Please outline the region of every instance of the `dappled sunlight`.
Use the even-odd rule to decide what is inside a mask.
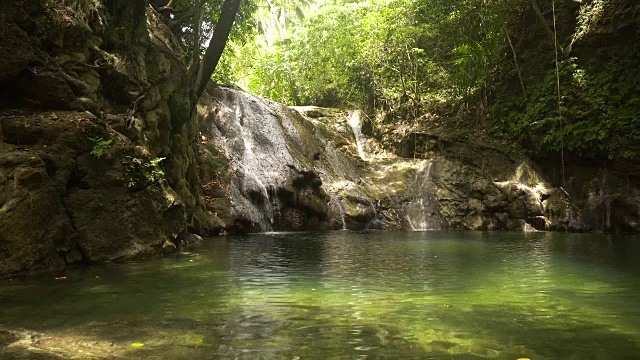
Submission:
[[[338,191],[349,187],[352,186],[353,182],[345,180],[342,180],[330,183],[325,183],[325,187],[326,186],[331,189],[338,190]]]
[[[554,191],[556,190],[543,180],[542,176],[532,169],[531,164],[523,162],[519,164],[511,180],[501,181],[495,181],[494,183],[505,192],[512,194],[517,191],[526,194],[526,200],[532,209],[539,209],[539,214],[530,214],[531,217],[538,217],[544,224],[545,229],[550,227],[550,220],[544,216],[546,207],[545,200],[549,198]],[[536,231],[536,227],[527,222],[523,224],[522,231]]]

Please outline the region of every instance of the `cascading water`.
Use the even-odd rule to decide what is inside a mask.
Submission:
[[[329,185],[342,176],[335,165],[349,162],[338,152],[326,149],[322,142],[327,140],[318,137],[312,124],[284,105],[229,88],[219,87],[214,92],[215,106],[210,107],[204,122],[203,135],[219,148],[230,163],[231,171],[227,208],[213,204],[213,211],[221,213],[226,224],[230,224],[232,231],[266,232],[277,230],[339,229],[345,227],[345,207],[334,193],[327,191]],[[328,164],[332,160],[337,164]]]
[[[277,189],[286,179],[289,172],[288,166],[296,164],[287,147],[287,140],[283,134],[278,116],[267,106],[251,95],[229,89],[218,89],[225,100],[219,104],[213,119],[215,123],[210,136],[229,158],[234,175],[230,190],[231,218],[241,219],[247,231],[272,231],[279,214],[280,200],[277,195]]]
[[[343,110],[312,107],[289,108],[271,100],[255,96],[233,89],[219,87],[209,93],[211,97],[197,111],[204,118],[198,124],[203,140],[198,149],[204,196],[203,207],[230,231],[312,230],[373,228],[427,230],[447,227],[478,229],[515,229],[526,223],[537,229],[553,228],[586,229],[583,218],[603,229],[623,228],[638,229],[640,221],[640,203],[638,194],[621,200],[604,173],[590,189],[581,215],[575,207],[568,207],[566,192],[547,187],[535,171],[522,163],[516,167],[512,181],[502,169],[502,163],[509,168],[517,166],[513,159],[506,159],[499,151],[481,150],[494,163],[469,165],[458,159],[449,159],[444,151],[429,151],[430,160],[400,158],[388,152],[373,138],[367,138],[362,132],[364,113],[355,110],[346,116]],[[461,148],[461,158],[475,163],[474,146]],[[623,219],[616,214],[622,211],[631,214]]]
[[[410,229],[418,231],[439,229],[442,228],[442,221],[438,213],[438,205],[434,195],[434,188],[431,175],[432,163],[428,161],[424,161],[416,171],[413,183],[407,185],[408,192],[413,194],[413,198],[403,206],[406,219]]]
[[[350,114],[348,118],[348,122],[353,131],[356,143],[359,156],[362,160],[366,160],[367,158],[364,148],[364,144],[365,140],[362,133],[361,122],[361,110],[355,110]]]
[[[262,181],[259,176],[259,169],[257,156],[253,151],[252,134],[243,127],[241,132],[244,148],[244,152],[241,163],[234,163],[236,170],[240,172],[238,179],[241,179],[240,188],[242,194],[252,202],[258,212],[253,216],[253,220],[260,225],[260,231],[272,230],[272,226],[274,221],[273,208],[267,187]],[[237,105],[236,114],[237,118],[240,119],[240,124],[244,126],[244,122],[242,114],[242,102]]]
[[[345,230],[347,229],[345,218],[345,211],[344,206],[340,200],[336,197],[335,196],[331,196],[330,201],[330,206],[331,212],[337,215],[336,222],[337,220],[340,224],[340,229]]]
[[[371,229],[378,229],[379,227],[379,225],[378,212],[376,208],[376,204],[375,204],[372,202],[370,206],[372,210],[373,214],[373,218],[366,226],[366,228]],[[378,204],[379,206],[379,202],[378,200]]]

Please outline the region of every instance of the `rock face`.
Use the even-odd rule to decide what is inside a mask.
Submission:
[[[621,233],[640,233],[640,181],[637,177],[637,167],[627,163],[595,163],[579,163],[575,162],[566,168],[566,185],[572,204],[579,214],[579,218],[584,226],[582,230]]]
[[[190,121],[189,88],[179,45],[160,17],[151,7],[145,8],[127,0],[93,1],[58,1],[20,0],[0,3],[3,15],[0,38],[0,276],[60,267],[72,262],[106,261],[138,257],[175,250],[187,230],[213,232],[214,225],[200,204],[198,173],[195,167],[195,154],[190,144],[197,127]]]
[[[326,158],[327,153],[321,139],[315,135],[317,130],[314,125],[283,105],[264,98],[259,98],[240,91],[222,87],[209,89],[200,106],[200,144],[199,159],[204,198],[210,214],[217,214],[223,221],[227,231],[321,230],[341,228],[342,223],[336,219],[340,213],[335,201],[326,191],[322,181],[330,181],[337,176],[328,172],[341,170],[330,167]]]
[[[421,159],[403,158],[386,152],[379,143],[353,129],[361,129],[363,124],[354,124],[354,112],[312,107],[288,108],[281,104],[229,88],[212,86],[199,106],[199,166],[208,213],[218,215],[227,231],[319,230],[324,229],[412,229],[561,230],[582,231],[591,230],[590,221],[564,190],[552,186],[531,161],[521,155],[504,153],[497,149],[476,147],[464,143],[444,142],[434,135],[425,137],[421,144]]]

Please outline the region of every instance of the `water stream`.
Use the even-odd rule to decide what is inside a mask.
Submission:
[[[330,204],[331,212],[339,215],[335,218],[340,222],[341,226],[340,229],[342,230],[346,230],[347,228],[345,218],[345,211],[343,203],[336,197],[331,195],[330,200]]]
[[[356,110],[350,113],[348,118],[348,122],[353,132],[355,139],[359,156],[363,160],[367,160],[367,155],[364,149],[364,140],[365,142],[364,136],[362,132],[361,115],[361,110]]]
[[[434,195],[435,188],[431,179],[431,173],[432,163],[424,160],[415,173],[413,183],[408,184],[408,193],[412,194],[413,198],[409,202],[404,205],[404,210],[407,221],[411,230],[421,231],[428,230],[437,230],[442,228],[442,221],[438,214],[438,205]]]

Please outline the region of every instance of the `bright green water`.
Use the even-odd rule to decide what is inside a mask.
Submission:
[[[0,326],[26,328],[49,333],[81,334],[130,348],[125,358],[196,359],[378,359],[631,359],[640,357],[640,238],[546,233],[364,232],[339,231],[322,233],[268,234],[214,239],[190,254],[136,263],[97,266],[0,283]],[[146,344],[141,348],[129,345],[137,342]],[[53,279],[66,274],[67,280]]]

